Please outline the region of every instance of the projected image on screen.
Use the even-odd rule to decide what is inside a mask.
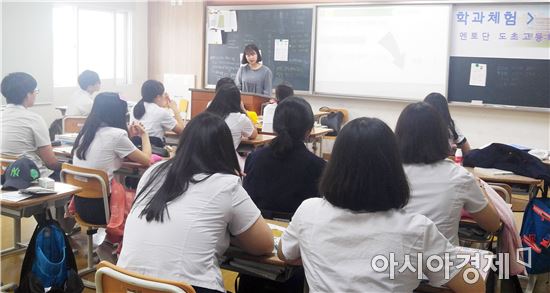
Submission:
[[[395,98],[401,99],[420,100],[427,94],[434,91],[445,93],[447,81],[450,5],[394,5],[383,6],[319,7],[317,19],[315,91],[320,93],[366,97]]]

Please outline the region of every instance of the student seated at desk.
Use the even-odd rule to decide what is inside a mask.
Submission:
[[[454,155],[453,148],[460,148],[464,156],[471,148],[466,138],[455,124],[454,120],[451,117],[448,105],[448,101],[442,94],[438,93],[431,93],[425,97],[424,101],[433,107],[440,114],[448,128],[449,140],[450,145],[452,146],[451,155]]]
[[[171,159],[147,170],[139,182],[136,199],[127,220],[122,251],[117,265],[135,272],[160,278],[186,282],[194,286],[197,292],[225,292],[220,267],[221,257],[230,244],[230,235],[235,237],[232,241],[251,254],[257,255],[270,254],[273,248],[273,237],[271,231],[261,216],[259,211],[241,185],[239,175],[240,171],[229,128],[220,117],[212,113],[204,112],[192,119],[182,133],[175,156]]]
[[[257,130],[247,116],[241,100],[240,92],[236,85],[229,84],[223,84],[217,91],[212,102],[208,107],[206,111],[217,115],[223,118],[230,129],[233,139],[234,148],[236,149],[239,145],[243,137],[254,139],[257,135]]]
[[[145,166],[149,166],[151,157],[151,147],[148,134],[139,123],[134,123],[128,128],[126,123],[127,103],[119,97],[117,93],[104,92],[97,95],[95,99],[91,112],[76,139],[73,149],[73,165],[81,167],[99,169],[105,171],[108,175],[110,182],[113,178],[114,171],[121,167],[122,163],[125,158],[139,163]],[[88,221],[95,222],[101,221],[103,215],[98,215],[93,208],[89,208],[90,213]],[[142,140],[142,150],[137,149],[128,137],[140,136]],[[98,199],[97,204],[102,208],[103,202]],[[88,200],[90,199],[78,198],[78,200]],[[92,219],[99,219],[96,221]]]
[[[281,212],[293,214],[304,199],[320,196],[317,186],[326,162],[308,150],[304,143],[305,138],[309,135],[314,123],[314,119],[310,104],[301,97],[290,97],[281,102],[276,108],[274,118],[274,126],[277,137],[267,146],[249,154],[247,158],[244,171],[246,175],[243,182],[244,187],[258,207],[262,210]]]
[[[159,147],[164,147],[165,143],[165,132],[171,130],[180,135],[184,127],[184,123],[180,115],[176,102],[169,98],[162,83],[155,80],[147,80],[142,84],[141,91],[142,99],[133,107],[133,119],[142,123],[150,138],[152,144]],[[166,111],[168,107],[172,112]]]
[[[419,102],[406,107],[399,117],[396,128],[396,134],[405,170],[411,189],[411,198],[404,210],[423,214],[435,222],[439,230],[455,245],[459,245],[458,231],[461,212],[463,208],[471,214],[481,227],[490,232],[494,232],[499,228],[500,218],[492,205],[480,188],[478,183],[472,174],[446,157],[449,155],[448,130],[441,117],[431,106],[423,102]]]
[[[89,70],[85,70],[79,75],[78,79],[78,83],[80,88],[72,95],[71,100],[67,108],[66,115],[69,116],[87,116],[89,115],[93,105],[93,101],[92,97],[93,93],[100,90],[101,82],[99,76],[96,72]]]
[[[4,77],[1,83],[1,93],[6,99],[7,105],[1,116],[2,125],[1,152],[6,155],[16,157],[22,156],[30,159],[36,164],[40,171],[41,178],[50,176],[54,179],[59,179],[59,171],[61,166],[54,154],[51,144],[47,125],[42,117],[28,109],[33,106],[39,91],[37,87],[37,82],[31,75],[21,72],[11,73]]]
[[[485,290],[482,277],[470,286],[463,280],[463,273],[469,266],[459,269],[457,255],[459,251],[440,233],[434,223],[423,215],[407,213],[402,209],[409,199],[409,188],[402,166],[394,134],[384,122],[375,118],[358,118],[347,124],[340,132],[334,146],[331,158],[321,179],[320,191],[324,198],[307,199],[300,205],[287,229],[282,236],[278,248],[278,257],[290,263],[303,263],[310,292],[411,292],[421,283],[417,275],[420,268],[433,285],[445,285],[456,292],[480,292]],[[434,255],[444,259],[446,252],[454,263],[448,267],[449,279],[445,275],[445,270],[428,270],[427,258]],[[389,269],[381,272],[377,268],[383,267],[376,258],[384,257],[389,262],[391,252],[400,265],[395,268],[393,280]],[[411,264],[416,270],[399,270],[404,263],[405,255],[409,255]],[[418,254],[422,252],[421,267],[417,267]]]
[[[275,110],[277,107],[277,103],[281,103],[285,99],[294,95],[294,92],[292,87],[286,84],[279,84],[276,88],[275,93],[277,100],[272,103],[265,106],[262,112],[263,112],[262,132],[266,132],[271,133],[273,132],[273,122]]]

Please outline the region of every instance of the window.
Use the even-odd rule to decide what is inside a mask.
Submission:
[[[115,84],[131,84],[132,61],[132,43],[131,32],[132,22],[131,13],[104,9],[85,9],[74,6],[58,6],[53,8],[53,75],[54,87],[70,87],[75,85],[79,73],[87,69],[97,71],[102,81]]]

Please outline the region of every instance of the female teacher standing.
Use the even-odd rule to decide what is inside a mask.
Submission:
[[[272,73],[270,69],[258,62],[262,61],[262,58],[258,48],[255,44],[248,44],[244,49],[243,56],[241,62],[243,65],[240,66],[235,79],[237,85],[242,92],[249,92],[269,96],[271,96],[272,88]]]

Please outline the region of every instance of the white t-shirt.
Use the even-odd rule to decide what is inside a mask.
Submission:
[[[420,213],[431,219],[437,226],[441,233],[447,237],[452,244],[459,245],[458,230],[462,207],[470,213],[475,213],[480,211],[486,207],[488,203],[484,196],[473,175],[465,169],[448,159],[446,159],[432,164],[416,164],[404,165],[404,169],[408,179],[411,195],[405,210],[409,212]]]
[[[163,223],[155,221],[147,222],[145,217],[138,217],[149,199],[161,185],[162,180],[147,190],[143,201],[136,201],[126,221],[122,250],[117,265],[132,271],[155,277],[186,282],[192,285],[225,292],[220,267],[220,258],[228,247],[231,235],[238,235],[249,229],[260,216],[260,212],[241,185],[239,176],[224,174],[215,174],[202,182],[191,184],[186,192],[168,204],[167,208],[169,217],[165,214]],[[150,168],[143,176],[138,185],[137,195],[141,190],[155,168]],[[204,178],[204,174],[195,178]]]
[[[42,177],[47,177],[54,172],[49,170],[39,156],[37,151],[39,147],[51,145],[48,128],[43,118],[39,115],[29,110],[21,105],[7,104],[7,105],[1,116],[2,126],[0,153],[17,157],[21,156],[26,157],[33,161],[39,169]]]
[[[283,255],[288,259],[302,258],[307,281],[311,292],[412,292],[419,284],[417,260],[421,259],[421,272],[430,279],[430,283],[437,286],[445,284],[460,271],[455,265],[449,268],[449,279],[445,279],[444,269],[434,273],[427,269],[427,257],[434,255],[444,257],[445,253],[449,253],[449,260],[455,260],[458,252],[437,229],[433,222],[424,216],[396,210],[372,213],[357,213],[350,210],[335,207],[323,198],[311,198],[304,201],[297,210],[281,239]],[[377,261],[378,256],[383,257],[390,261],[390,253],[394,253],[394,260],[398,262],[394,272],[395,279],[390,279],[390,266],[384,271],[376,271],[383,265],[383,261]],[[404,269],[401,273],[399,269],[405,265],[405,255],[410,255],[410,262],[417,270]],[[373,259],[377,265],[372,265]]]
[[[167,131],[172,130],[177,125],[177,121],[173,116],[171,111],[167,109],[161,107],[154,103],[144,102],[145,110],[145,114],[140,118],[142,119],[137,119],[132,115],[133,120],[136,120],[142,123],[148,133],[149,137],[157,137],[164,140],[166,130]]]
[[[110,180],[112,179],[114,171],[119,169],[125,157],[137,150],[136,146],[132,143],[128,137],[128,134],[125,130],[113,127],[100,127],[97,131],[85,155],[87,160],[78,159],[76,155],[76,150],[73,159],[73,164],[76,166],[104,170],[108,175]]]
[[[71,101],[67,109],[66,115],[71,116],[87,116],[90,114],[93,104],[92,95],[86,91],[79,88],[71,97]]]
[[[456,124],[455,125],[455,131],[457,135],[457,137],[455,140],[453,134],[450,128],[449,129],[449,141],[450,145],[457,144],[455,145],[459,145],[463,143],[463,142],[466,138]]]
[[[239,145],[243,137],[249,137],[254,132],[254,127],[252,123],[246,114],[240,113],[234,112],[236,113],[230,113],[225,119],[226,124],[227,124],[231,131],[232,136],[235,150]]]
[[[262,132],[266,132],[273,133],[273,123],[274,115],[277,105],[278,104],[270,104],[265,106],[263,114]]]

